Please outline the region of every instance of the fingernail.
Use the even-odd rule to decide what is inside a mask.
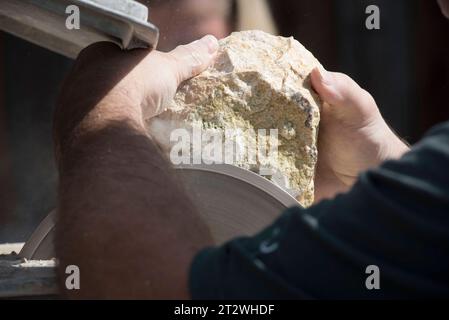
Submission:
[[[202,41],[206,44],[208,48],[208,52],[211,54],[215,53],[218,49],[219,46],[218,41],[215,37],[211,35],[208,35],[204,37],[200,40]]]
[[[332,77],[330,73],[323,68],[318,68],[318,71],[321,79],[320,79],[322,83],[329,85],[332,83]]]

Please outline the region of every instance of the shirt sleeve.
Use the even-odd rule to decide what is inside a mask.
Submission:
[[[297,208],[288,209],[276,222],[255,236],[236,239],[220,247],[206,249],[198,254],[192,263],[190,275],[190,290],[193,299],[376,299],[449,297],[449,122],[436,128],[400,160],[387,162],[377,168],[362,174],[351,191],[307,209]],[[368,266],[378,268],[377,286],[373,289],[369,284],[371,272]]]

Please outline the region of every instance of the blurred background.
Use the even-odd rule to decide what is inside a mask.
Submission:
[[[260,29],[285,36],[293,36],[314,54],[328,70],[344,72],[351,76],[374,96],[383,115],[398,134],[411,143],[418,141],[429,128],[438,123],[449,119],[449,102],[445,95],[449,92],[449,22],[443,18],[435,1],[427,0],[357,0],[176,0],[142,0],[150,9],[150,18],[161,30],[160,50],[166,51],[209,33],[221,38],[235,30]],[[72,64],[70,60],[7,34],[0,32],[0,242],[24,242],[37,225],[49,211],[55,207],[57,175],[53,159],[52,142],[52,112],[61,82]],[[365,26],[365,8],[373,3],[380,8],[381,30],[367,30]]]

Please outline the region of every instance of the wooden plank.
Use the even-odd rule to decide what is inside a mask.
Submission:
[[[55,260],[28,260],[19,258],[15,253],[8,255],[0,255],[0,298],[12,298],[27,297],[52,296],[56,297],[58,293],[55,268],[56,264]]]
[[[14,253],[18,254],[21,250],[24,244],[25,243],[6,243],[4,244],[0,244],[0,255],[6,255]]]

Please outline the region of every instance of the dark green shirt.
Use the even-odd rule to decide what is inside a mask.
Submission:
[[[218,248],[209,248],[198,254],[192,265],[190,279],[190,288],[193,299],[259,299],[344,298],[412,298],[449,297],[449,122],[435,128],[407,154],[397,161],[389,161],[377,168],[362,174],[350,192],[338,196],[330,201],[324,201],[308,209],[291,208],[269,227],[256,236],[236,239]],[[365,270],[372,265],[377,266],[380,289],[367,289],[366,282],[373,284],[375,273]]]

